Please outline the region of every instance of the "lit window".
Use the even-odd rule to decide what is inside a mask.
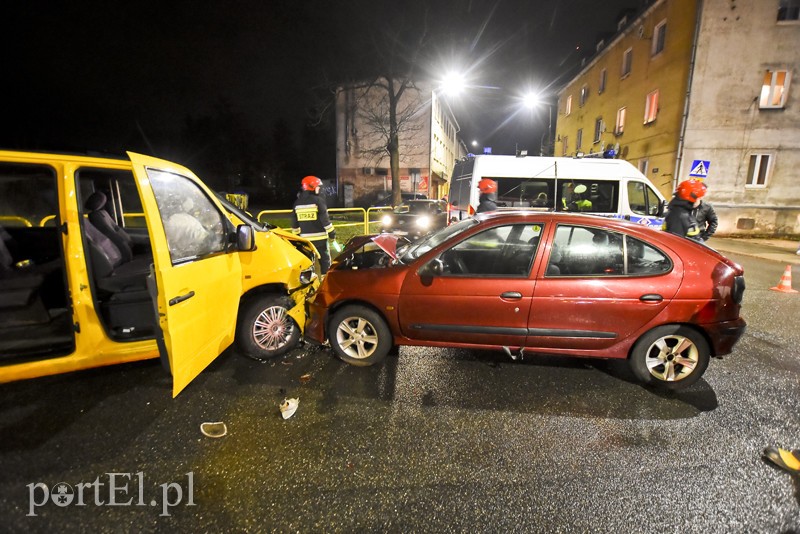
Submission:
[[[762,188],[766,187],[768,176],[771,166],[771,156],[768,154],[751,154],[748,172],[746,179],[746,187]]]
[[[607,75],[607,68],[606,70],[605,68],[601,70],[600,75],[598,93],[601,94],[605,91]]]
[[[796,21],[800,20],[800,0],[780,0],[777,19],[779,22],[790,21]]]
[[[628,48],[623,54],[622,68],[621,73],[622,78],[626,77],[631,74],[632,62],[632,48]]]
[[[565,106],[565,116],[566,116],[570,115],[572,106],[572,95],[568,95]]]
[[[764,75],[759,103],[759,108],[784,108],[790,81],[790,72],[785,70],[773,71],[767,70]]]
[[[666,23],[666,19],[657,24],[654,29],[654,33],[652,41],[651,50],[651,55],[654,56],[658,54],[663,51],[665,44],[666,30],[667,28]]]
[[[658,108],[659,91],[655,90],[647,95],[646,102],[644,118],[644,124],[648,124],[654,122],[657,116]]]
[[[582,136],[583,130],[578,128],[576,136],[576,150],[580,150],[581,149],[582,141]]]
[[[615,129],[614,131],[615,135],[621,135],[624,131],[625,120],[626,114],[626,109],[627,108],[623,107],[618,109],[616,117]]]
[[[568,138],[567,136],[563,136],[561,140],[562,140],[562,155],[566,157],[568,150]]]
[[[588,85],[584,84],[581,88],[579,102],[579,106],[581,106],[582,107],[585,103],[588,97],[589,89],[588,90]]]
[[[595,130],[593,142],[596,143],[600,142],[601,136],[604,130],[604,126],[603,122],[602,117],[598,117],[595,122]]]

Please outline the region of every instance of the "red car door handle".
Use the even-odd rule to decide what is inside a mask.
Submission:
[[[640,297],[639,300],[643,302],[659,302],[663,301],[663,297],[661,295],[657,294],[645,294]]]
[[[523,295],[519,292],[512,291],[508,291],[501,294],[500,297],[506,299],[521,299]]]

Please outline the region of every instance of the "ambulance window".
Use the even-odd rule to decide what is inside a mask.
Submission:
[[[647,197],[648,203],[648,215],[653,216],[657,216],[660,208],[661,201],[657,194],[650,187],[646,186]]]
[[[638,182],[628,182],[628,194],[629,206],[632,212],[632,213],[640,215],[648,215],[647,206],[647,193],[645,184]]]

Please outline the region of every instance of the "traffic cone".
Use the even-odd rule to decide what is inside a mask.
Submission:
[[[772,290],[781,292],[792,293],[798,293],[798,291],[792,288],[791,273],[791,265],[787,265],[778,285],[778,286],[769,288]]]

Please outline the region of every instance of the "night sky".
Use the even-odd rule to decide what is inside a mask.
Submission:
[[[369,1],[370,13],[360,13],[359,0],[261,1],[194,2],[182,0],[107,2],[87,0],[75,2],[7,2],[2,11],[2,120],[0,147],[40,149],[120,151],[132,149],[189,163],[198,150],[214,150],[187,142],[187,123],[228,110],[245,138],[256,146],[266,146],[275,136],[275,122],[282,118],[297,144],[303,128],[315,122],[309,110],[325,93],[325,86],[355,74],[366,53],[351,44],[367,33],[366,26],[379,30],[388,20],[372,20],[383,7],[389,20],[398,15],[391,9],[406,9],[406,2]],[[468,90],[452,103],[464,140],[493,146],[495,153],[511,153],[516,145],[536,152],[548,120],[546,107],[535,113],[518,113],[518,97],[528,88],[553,94],[580,59],[579,48],[592,50],[599,35],[611,32],[623,8],[638,8],[643,0],[592,0],[512,1],[451,0],[430,3],[428,26],[434,45],[428,49],[421,70],[432,80],[453,68],[467,74]]]

